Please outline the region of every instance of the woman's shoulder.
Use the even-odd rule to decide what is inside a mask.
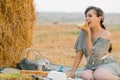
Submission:
[[[101,37],[107,40],[111,40],[111,33],[110,32],[105,30],[104,33],[105,34]]]

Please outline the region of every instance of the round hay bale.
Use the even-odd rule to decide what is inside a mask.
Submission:
[[[27,48],[30,47],[31,47],[32,43],[33,28],[35,19],[35,15],[34,11],[33,0],[21,0],[23,1],[19,0],[0,0],[0,57],[1,61],[0,59],[0,64],[2,64],[1,66],[7,65],[14,66],[15,64],[16,63],[20,61],[22,51]]]

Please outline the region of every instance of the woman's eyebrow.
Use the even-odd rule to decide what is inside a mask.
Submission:
[[[85,17],[89,16],[93,16],[90,14],[86,14]]]

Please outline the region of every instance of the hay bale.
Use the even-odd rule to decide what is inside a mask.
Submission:
[[[12,66],[16,63],[20,61],[22,51],[27,48],[31,46],[32,45],[32,41],[33,29],[35,17],[33,2],[33,0],[0,0],[0,57],[1,61],[0,59],[0,64],[5,65],[12,65]]]

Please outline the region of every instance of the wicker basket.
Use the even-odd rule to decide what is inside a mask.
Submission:
[[[48,72],[44,70],[48,69],[47,68],[46,65],[48,65],[48,60],[45,58],[43,56],[40,52],[40,51],[34,48],[28,48],[24,50],[21,57],[22,59],[22,60],[26,58],[28,58],[29,60],[30,61],[37,64],[37,69],[35,70],[21,70],[20,73],[23,74],[27,74],[36,75],[43,76],[47,76]],[[34,56],[30,59],[30,55],[32,55]]]
[[[28,48],[24,50],[22,54],[22,59],[28,58],[28,60],[32,62],[37,64],[38,65],[37,70],[42,71],[47,71],[48,66],[50,65],[50,61],[44,57],[43,56],[41,52],[40,54],[40,51],[34,48]],[[29,56],[32,55],[32,58]],[[32,53],[32,54],[31,55],[31,53]],[[33,53],[34,53],[34,54],[33,55]]]

